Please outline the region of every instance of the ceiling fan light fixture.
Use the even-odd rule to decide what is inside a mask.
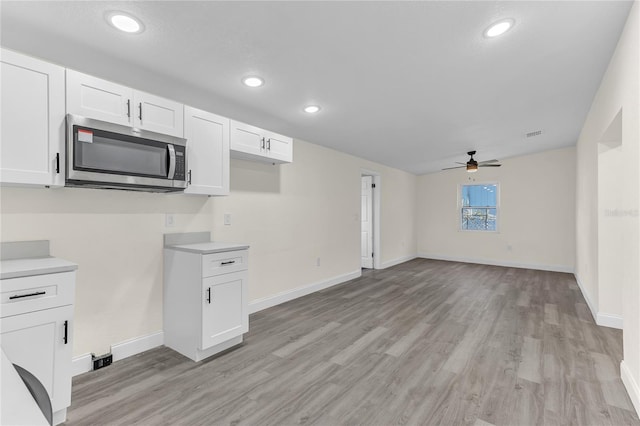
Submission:
[[[471,161],[467,163],[466,167],[466,171],[470,173],[473,173],[478,171],[478,166],[477,162],[473,161],[472,163]]]

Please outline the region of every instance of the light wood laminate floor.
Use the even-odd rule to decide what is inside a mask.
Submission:
[[[161,347],[115,363],[107,368],[75,377],[67,425],[94,424],[202,425],[221,424],[279,425],[293,424],[320,425],[436,425],[554,425],[558,424],[611,425],[640,424],[619,377],[619,363],[622,357],[622,333],[618,330],[596,326],[573,276],[569,274],[419,259],[380,271],[367,271],[360,278],[251,315],[250,330],[242,347],[197,364],[169,349]]]

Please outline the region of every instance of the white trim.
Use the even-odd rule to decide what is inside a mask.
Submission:
[[[115,344],[111,345],[111,352],[113,356],[113,362],[118,361],[137,354],[154,348],[163,345],[164,339],[164,334],[162,330],[151,334],[134,338]],[[76,376],[93,370],[92,359],[92,354],[88,353],[73,358],[72,363],[72,375]]]
[[[249,313],[251,314],[289,301],[333,286],[360,277],[362,274],[361,269],[358,270],[304,286],[289,290],[267,297],[255,300],[249,303]]]
[[[591,312],[595,322],[598,324],[598,320],[597,319],[598,315],[597,310],[595,306],[592,302],[590,298],[588,293],[582,283],[578,275],[574,273],[574,276],[576,280],[578,286]]]
[[[82,355],[72,358],[72,376],[74,377],[81,374],[88,372],[92,370],[92,353]]]
[[[403,256],[403,257],[392,260],[382,263],[380,268],[375,268],[378,269],[384,269],[403,263],[417,258],[419,256],[413,255],[409,255],[407,256]]]
[[[620,368],[621,378],[624,385],[635,409],[637,414],[640,413],[640,389],[630,370],[623,359],[620,364]]]
[[[113,356],[113,362],[135,355],[154,348],[163,345],[164,339],[164,334],[162,330],[154,333],[147,335],[134,338],[115,344],[111,346],[111,352]]]
[[[471,258],[423,253],[419,253],[417,257],[428,259],[451,261],[467,263],[482,264],[496,266],[510,267],[548,271],[568,273],[574,273],[574,267],[565,265],[548,265],[534,264],[515,262],[496,260],[477,258]]]
[[[603,313],[598,311],[593,303],[589,297],[589,295],[577,274],[574,274],[576,281],[597,325],[607,327],[618,329],[623,329],[623,318],[619,315]]]
[[[622,316],[618,315],[604,313],[598,312],[596,320],[597,325],[602,326],[623,330],[623,320]]]

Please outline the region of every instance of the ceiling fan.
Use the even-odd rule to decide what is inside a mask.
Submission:
[[[466,153],[470,156],[469,162],[464,163],[456,162],[456,164],[461,164],[461,166],[452,167],[443,169],[441,170],[447,170],[461,168],[465,167],[467,172],[476,172],[478,169],[478,167],[500,167],[502,164],[494,164],[499,162],[495,159],[478,162],[472,157],[476,154],[476,151],[470,151]]]

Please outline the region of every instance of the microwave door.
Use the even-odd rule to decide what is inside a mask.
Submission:
[[[170,150],[167,149],[168,144],[125,135],[117,134],[96,129],[88,129],[78,128],[74,133],[74,156],[73,161],[75,170],[127,177],[144,177],[162,179],[168,179],[171,164],[175,165],[175,153],[172,161]],[[125,179],[127,183],[134,183],[129,179]]]

